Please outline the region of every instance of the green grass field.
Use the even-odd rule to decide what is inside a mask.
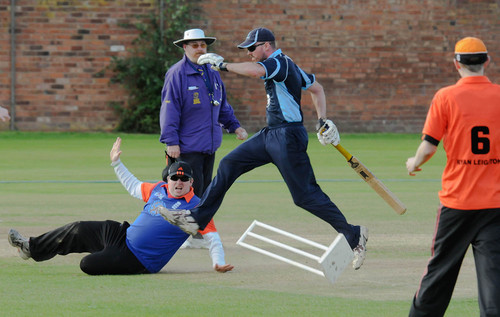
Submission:
[[[303,316],[406,316],[413,296],[428,259],[438,203],[437,193],[445,160],[444,151],[440,150],[417,177],[408,177],[405,168],[406,158],[413,155],[420,141],[418,135],[368,134],[342,135],[342,144],[372,170],[408,207],[407,214],[399,216],[358,177],[334,148],[321,146],[312,133],[308,151],[319,184],[344,213],[350,223],[366,225],[370,230],[367,260],[358,272],[348,268],[333,286],[322,277],[240,247],[234,244],[254,219],[327,245],[335,238],[336,234],[327,224],[294,205],[290,195],[274,165],[263,166],[242,176],[229,191],[215,219],[225,247],[227,262],[236,266],[234,272],[223,274],[213,272],[207,250],[180,250],[159,274],[135,276],[87,276],[79,270],[80,254],[58,257],[43,263],[22,260],[6,240],[8,229],[14,227],[27,236],[38,235],[58,226],[77,220],[100,220],[133,221],[142,208],[142,202],[129,196],[116,179],[109,161],[109,151],[116,137],[122,137],[122,160],[133,174],[143,181],[158,181],[164,166],[163,148],[156,135],[44,133],[0,132],[0,273],[1,289],[0,304],[2,316]],[[446,316],[479,316],[473,258],[468,253]],[[217,153],[218,160],[240,143],[231,135],[225,135],[222,148]]]

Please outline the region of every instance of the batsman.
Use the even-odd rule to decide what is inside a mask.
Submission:
[[[226,192],[239,176],[255,168],[272,162],[278,169],[287,185],[295,204],[327,222],[338,232],[345,236],[354,253],[353,267],[358,270],[365,260],[368,231],[366,227],[350,225],[340,210],[321,189],[317,183],[307,152],[308,135],[303,123],[303,115],[301,107],[301,98],[302,90],[309,91],[318,116],[318,138],[322,145],[339,144],[340,138],[336,126],[326,116],[326,100],[323,88],[316,80],[314,75],[305,72],[277,47],[274,34],[267,28],[255,28],[237,48],[245,49],[252,62],[234,63],[225,63],[223,57],[213,53],[205,54],[199,57],[198,64],[211,64],[214,70],[233,72],[240,75],[263,79],[267,95],[266,116],[268,126],[262,129],[223,158],[220,163],[216,176],[206,190],[198,206],[190,210],[170,210],[164,209],[160,212],[168,221],[190,234],[195,234],[197,230],[205,227],[220,207]]]

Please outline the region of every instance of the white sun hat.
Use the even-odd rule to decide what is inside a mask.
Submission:
[[[189,29],[191,30],[186,30],[184,33],[184,38],[173,42],[174,44],[175,45],[181,48],[184,42],[193,41],[204,40],[208,46],[212,44],[216,41],[216,37],[205,37],[204,31],[200,29]]]

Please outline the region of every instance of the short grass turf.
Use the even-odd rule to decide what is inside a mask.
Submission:
[[[420,141],[419,135],[401,134],[356,134],[342,135],[342,145],[369,167],[408,207],[407,213],[400,217],[354,173],[345,160],[334,148],[321,146],[312,133],[308,151],[319,185],[341,209],[350,223],[366,225],[370,230],[367,260],[360,270],[347,269],[333,286],[324,278],[238,246],[234,244],[250,224],[255,219],[326,245],[335,239],[336,232],[322,221],[294,205],[290,195],[274,165],[266,165],[243,175],[228,192],[215,220],[225,247],[227,262],[236,266],[234,272],[220,275],[212,270],[207,250],[180,250],[158,275],[89,277],[80,271],[79,262],[84,254],[75,254],[40,263],[20,260],[15,249],[8,244],[6,236],[9,228],[16,228],[26,236],[34,236],[69,222],[79,220],[102,220],[133,221],[144,203],[129,196],[116,179],[109,161],[109,151],[117,136],[122,137],[122,161],[140,180],[153,181],[159,180],[164,164],[164,146],[158,142],[158,136],[111,133],[38,133],[0,132],[0,299],[1,315],[14,316],[274,316],[405,316],[428,259],[438,201],[437,197],[445,156],[442,148],[416,177],[408,177],[405,168],[406,158],[413,155]],[[446,316],[479,316],[473,257],[467,254]],[[221,149],[217,153],[217,161],[241,142],[232,135],[225,135]],[[307,259],[307,265],[316,265]]]

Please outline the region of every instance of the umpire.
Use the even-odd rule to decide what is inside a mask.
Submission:
[[[173,44],[184,50],[184,57],[167,71],[161,95],[162,101],[159,120],[161,128],[160,142],[166,144],[167,166],[177,159],[187,162],[192,166],[194,182],[193,186],[195,194],[200,197],[212,179],[212,175],[216,150],[220,147],[222,139],[222,128],[237,135],[238,139],[243,140],[247,138],[247,133],[235,116],[233,109],[227,99],[225,88],[219,73],[204,65],[197,65],[198,57],[207,52],[207,47],[216,41],[216,37],[206,37],[202,29],[191,29],[184,32],[184,37]]]

